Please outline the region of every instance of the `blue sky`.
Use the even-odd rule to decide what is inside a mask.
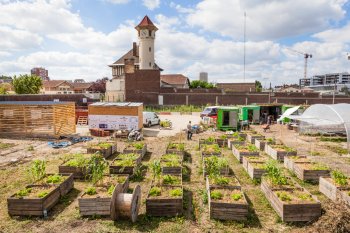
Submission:
[[[166,0],[36,0],[22,1],[0,0],[0,37],[2,41],[0,45],[0,75],[15,75],[28,73],[33,66],[42,66],[49,70],[49,74],[52,79],[68,79],[83,78],[90,81],[106,76],[111,78],[111,71],[108,66],[130,49],[133,41],[137,41],[135,26],[145,15],[149,16],[159,29],[155,40],[156,52],[155,58],[158,65],[164,69],[163,73],[181,73],[192,79],[197,79],[200,71],[209,72],[209,80],[213,82],[230,82],[241,81],[243,74],[243,32],[244,12],[247,12],[247,35],[246,52],[247,58],[246,77],[250,80],[258,80],[275,84],[296,83],[303,75],[303,56],[293,52],[287,48],[313,54],[313,58],[309,60],[308,76],[317,74],[349,71],[350,64],[345,55],[349,52],[350,36],[349,1],[345,0],[207,0],[186,1]]]

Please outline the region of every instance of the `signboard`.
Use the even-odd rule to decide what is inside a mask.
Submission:
[[[89,129],[97,129],[95,128],[110,130],[130,130],[134,129],[138,130],[138,123],[139,121],[138,116],[127,116],[107,115],[89,115]]]

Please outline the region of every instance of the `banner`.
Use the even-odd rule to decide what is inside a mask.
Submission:
[[[88,119],[89,125],[89,129],[97,129],[95,128],[110,130],[130,130],[134,129],[138,130],[138,125],[139,121],[138,116],[126,116],[106,115],[89,115]]]

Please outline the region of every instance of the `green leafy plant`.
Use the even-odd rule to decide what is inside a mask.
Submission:
[[[143,149],[144,145],[144,143],[140,142],[136,142],[138,143],[133,143],[132,145],[135,149],[139,150]]]
[[[29,147],[28,145],[27,151],[34,151],[34,148],[31,144]]]
[[[341,186],[349,185],[348,184],[348,178],[345,174],[338,170],[335,170],[331,172],[331,176],[335,183]]]
[[[46,161],[42,160],[33,160],[28,170],[30,176],[33,182],[34,181],[39,180],[43,178],[46,174]]]
[[[240,151],[246,151],[253,152],[257,152],[259,151],[257,147],[256,146],[252,144],[247,144],[249,145],[235,145],[235,148]]]
[[[221,139],[225,140],[226,138],[227,140],[227,135],[223,134],[225,135],[221,135],[220,138]]]
[[[85,189],[85,193],[88,195],[93,195],[97,194],[96,188],[94,187],[90,187],[92,186],[88,187],[89,188]]]
[[[220,174],[221,169],[222,169],[228,166],[228,162],[226,158],[220,158],[216,156],[212,156],[204,158],[204,167],[207,174],[208,175],[211,177],[219,176]]]
[[[50,184],[54,184],[61,183],[63,181],[63,177],[61,175],[55,174],[56,175],[51,175],[46,178],[46,183]]]
[[[15,196],[18,197],[22,197],[30,195],[28,194],[31,193],[32,189],[33,188],[26,188],[21,190],[20,190],[17,192],[16,192]]]
[[[311,167],[313,171],[314,170],[329,170],[329,167],[325,165],[317,163],[313,163]]]
[[[280,200],[287,202],[292,200],[292,197],[289,195],[290,194],[284,191],[279,191],[275,193],[277,194],[277,195]]]
[[[65,155],[66,158],[64,160],[66,161],[65,163],[66,166],[75,167],[84,168],[82,167],[87,167],[90,161],[90,158],[84,157],[84,155],[82,154],[74,154],[70,155]],[[67,161],[65,160],[69,160]]]
[[[149,195],[152,196],[160,196],[161,194],[161,188],[157,187],[152,187],[149,192]]]
[[[179,177],[171,175],[165,175],[161,178],[163,179],[163,184],[169,185],[180,184],[181,182]]]
[[[182,189],[181,188],[177,188],[177,189],[170,190],[170,196],[179,197],[177,196],[182,196]]]
[[[37,197],[42,198],[48,195],[50,193],[47,191],[42,191],[38,193],[37,196]]]
[[[267,143],[271,144],[275,143],[275,140],[272,138],[267,138],[266,141]]]
[[[108,193],[111,197],[114,191],[115,187],[114,185],[113,185],[111,185],[108,189],[107,193]]]
[[[169,149],[175,149],[180,151],[184,151],[184,143],[169,143],[168,148]]]
[[[286,185],[288,184],[288,180],[286,176],[284,175],[282,170],[277,166],[277,162],[273,160],[270,160],[266,162],[265,166],[266,174],[268,178],[272,183],[274,185]]]
[[[297,197],[298,198],[301,200],[306,200],[304,201],[308,200],[311,201],[313,200],[311,195],[307,193],[303,192],[299,192],[295,194]]]
[[[131,167],[135,165],[136,165],[135,160],[131,158],[128,159],[114,160],[113,164],[116,166],[127,167]]]
[[[202,148],[203,152],[206,153],[220,153],[221,149],[220,151],[220,148],[218,144],[213,144],[209,145],[203,145]]]
[[[235,201],[241,200],[240,199],[244,196],[240,193],[235,193],[231,195],[231,198]]]
[[[220,185],[228,185],[230,181],[229,178],[221,176],[215,176],[214,181],[215,184]]]
[[[141,156],[137,154],[129,153],[131,154],[120,154],[116,157],[119,159],[126,160],[136,160]]]
[[[216,141],[214,137],[209,137],[203,141],[206,143],[214,143]]]
[[[107,149],[112,146],[112,143],[105,142],[101,142],[97,144],[97,147],[99,147],[103,149]]]
[[[93,184],[95,184],[103,178],[104,172],[108,165],[107,161],[105,160],[103,156],[96,154],[94,154],[91,158],[88,166],[91,174],[91,180]]]
[[[154,160],[150,165],[151,171],[153,175],[153,179],[156,179],[158,182],[158,184],[160,179],[161,173],[161,167],[160,160]]]
[[[216,200],[222,199],[223,198],[223,194],[219,191],[218,190],[214,190],[210,192],[210,195],[211,199]]]

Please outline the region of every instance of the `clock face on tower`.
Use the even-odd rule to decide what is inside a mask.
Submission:
[[[141,30],[140,33],[141,36],[144,37],[148,36],[148,30],[144,29],[146,30]]]

